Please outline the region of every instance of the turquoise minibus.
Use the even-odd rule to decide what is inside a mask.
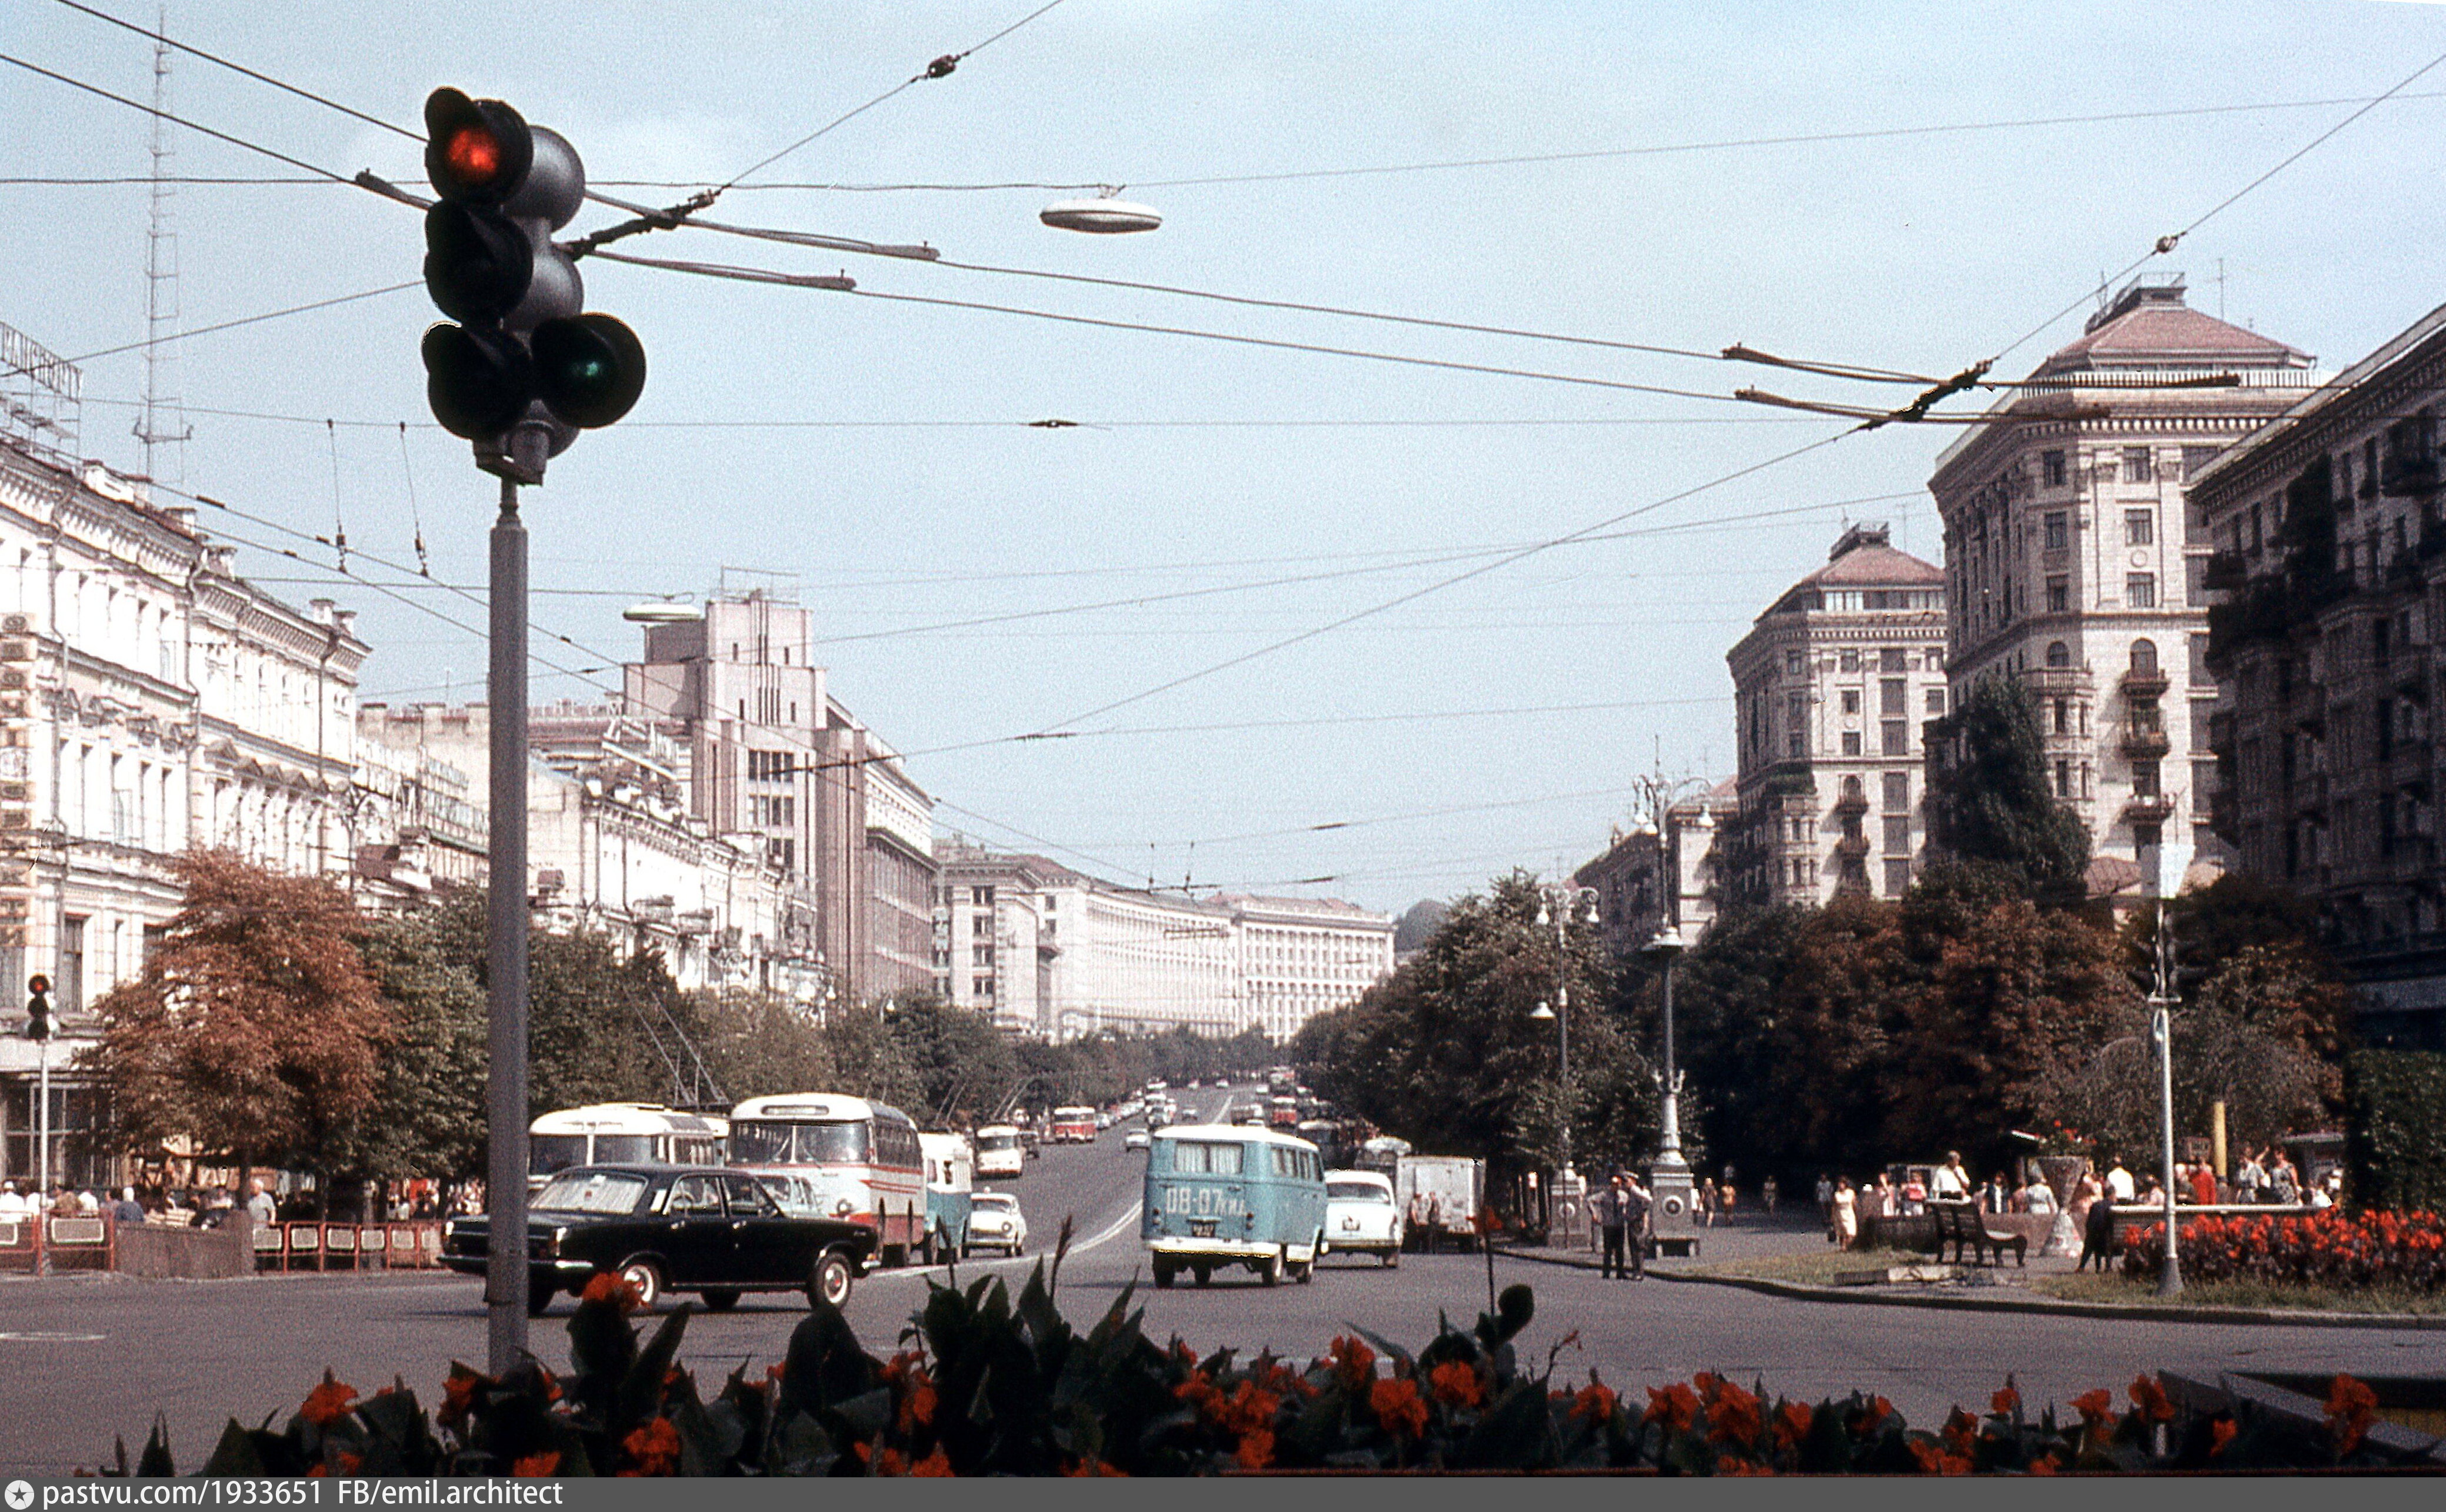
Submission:
[[[1205,1286],[1218,1267],[1245,1267],[1271,1286],[1288,1275],[1302,1282],[1311,1279],[1324,1239],[1326,1196],[1321,1157],[1313,1144],[1263,1128],[1224,1125],[1175,1125],[1154,1133],[1147,1165],[1141,1235],[1150,1249],[1154,1284],[1164,1289],[1184,1270]]]

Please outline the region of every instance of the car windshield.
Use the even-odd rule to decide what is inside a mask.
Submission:
[[[1338,1201],[1370,1202],[1391,1204],[1391,1194],[1385,1188],[1364,1183],[1344,1182],[1327,1184],[1327,1199]]]
[[[532,1202],[533,1209],[626,1215],[635,1210],[649,1185],[644,1178],[624,1173],[576,1170],[560,1174],[548,1183]]]
[[[1019,1136],[1015,1130],[1007,1133],[979,1134],[977,1145],[979,1151],[1004,1150],[1017,1148],[1019,1145]]]
[[[734,1122],[730,1138],[732,1160],[747,1165],[847,1163],[864,1160],[868,1151],[866,1124],[850,1122],[803,1123],[762,1120]]]
[[[979,1193],[972,1200],[972,1208],[1007,1211],[1012,1207],[1013,1204],[1010,1198]]]

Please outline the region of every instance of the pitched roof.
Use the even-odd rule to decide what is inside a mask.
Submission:
[[[1797,586],[1942,586],[1945,580],[1942,569],[1884,544],[1857,545],[1802,579]]]
[[[2046,358],[2032,376],[2049,376],[2089,370],[2208,365],[2305,368],[2312,364],[2312,356],[2286,344],[2187,307],[2180,282],[2128,286],[2108,308],[2092,318],[2083,335]]]

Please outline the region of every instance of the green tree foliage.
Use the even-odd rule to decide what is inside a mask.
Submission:
[[[1609,970],[1592,932],[1574,926],[1560,957],[1552,926],[1536,923],[1540,901],[1534,878],[1516,872],[1456,905],[1424,948],[1348,1008],[1318,1017],[1294,1043],[1293,1054],[1326,1095],[1423,1150],[1481,1156],[1501,1165],[1556,1165],[1565,1109],[1556,1095],[1558,1038],[1555,1023],[1531,1017],[1540,1001],[1552,1002],[1562,972],[1571,981],[1571,1125],[1575,1157],[1588,1167],[1628,1162],[1652,1142],[1656,1116],[1653,1080],[1623,1017],[1609,1011]]]
[[[2446,1125],[2446,1055],[2427,1052],[2363,1050],[2349,1058],[2351,1116],[2347,1126],[2347,1157],[2353,1200],[2361,1205],[2399,1212],[2446,1212],[2446,1143],[2438,1134]]]
[[[130,1148],[158,1149],[164,1139],[190,1136],[205,1150],[326,1170],[333,1140],[377,1097],[381,1053],[396,1036],[394,1012],[382,999],[353,940],[361,922],[346,895],[327,881],[272,872],[222,850],[194,850],[172,864],[186,899],[141,976],[111,991],[96,1004],[103,1028],[89,1061],[109,1084],[120,1134]]]
[[[2025,892],[2059,905],[2080,901],[2089,853],[2088,831],[2078,815],[2055,798],[2045,763],[2040,723],[2033,698],[2019,679],[1998,676],[1976,681],[1954,713],[1930,724],[1930,745],[1954,752],[1953,760],[1938,764],[1931,776],[1927,804],[1932,845],[1959,860],[1999,867]]]
[[[336,1142],[339,1168],[350,1175],[393,1180],[423,1175],[455,1182],[481,1175],[486,1156],[485,1084],[489,1067],[488,1013],[484,985],[466,948],[471,929],[461,904],[447,907],[367,919],[359,938],[360,950],[383,998],[395,1007],[394,1036],[383,1052],[375,1099]],[[472,928],[480,943],[480,910]]]
[[[715,1079],[731,1100],[740,1101],[755,1095],[833,1089],[839,1080],[831,1044],[817,1015],[779,995],[743,992],[708,992],[696,995],[692,1004],[694,1020],[703,1027],[699,1047]]]
[[[931,994],[918,994],[884,1005],[883,1017],[898,1063],[908,1069],[915,1106],[905,1109],[923,1125],[974,1126],[994,1112],[1018,1078],[1018,1061],[1009,1038],[994,1028],[988,1013],[948,1004]]]

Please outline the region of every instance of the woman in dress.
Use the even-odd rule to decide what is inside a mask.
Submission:
[[[1833,1203],[1834,1236],[1838,1248],[1847,1250],[1854,1246],[1858,1234],[1858,1219],[1856,1195],[1847,1176],[1838,1179]]]

